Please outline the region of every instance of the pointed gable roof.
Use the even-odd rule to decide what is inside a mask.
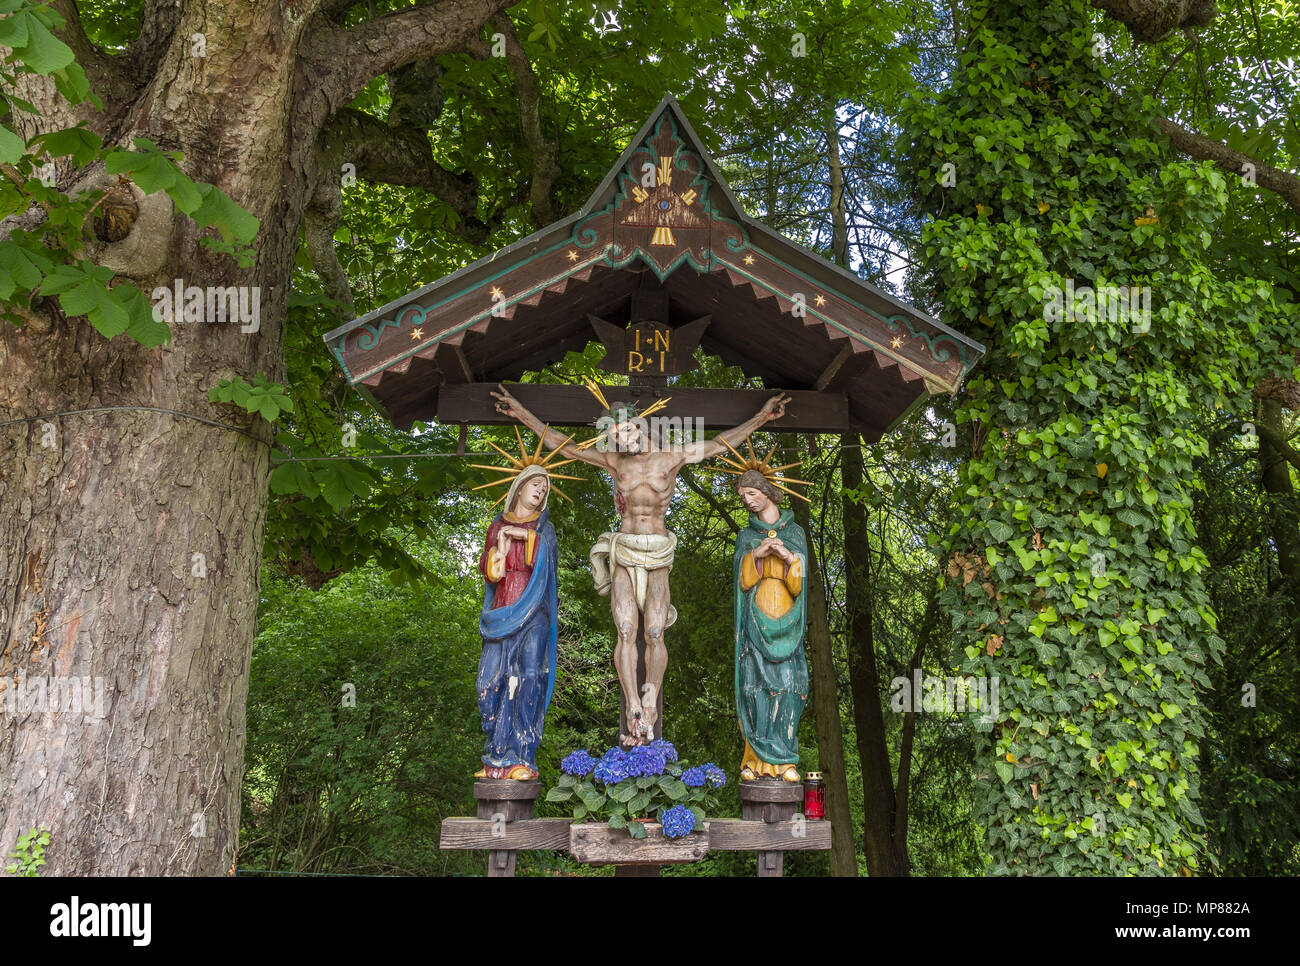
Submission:
[[[498,422],[486,394],[488,386],[552,364],[596,339],[591,316],[627,325],[638,293],[663,290],[673,328],[709,318],[700,345],[772,388],[843,396],[843,415],[822,426],[814,420],[790,428],[854,429],[875,440],[930,392],[954,392],[983,352],[982,346],[756,221],[745,213],[672,95],[666,95],[579,212],[328,333],[324,338],[348,378],[400,427],[418,420]],[[569,406],[553,422],[579,423]],[[464,404],[477,393],[477,407]]]

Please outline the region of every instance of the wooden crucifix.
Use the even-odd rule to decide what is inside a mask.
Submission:
[[[677,537],[666,527],[666,515],[681,468],[725,453],[758,429],[783,416],[788,397],[778,393],[767,400],[755,416],[709,440],[676,441],[655,430],[649,419],[659,403],[638,411],[634,403],[606,400],[600,388],[590,385],[602,405],[598,436],[581,445],[550,429],[503,387],[494,394],[498,411],[526,425],[566,457],[582,460],[610,474],[621,528],[598,536],[590,555],[597,592],[610,595],[617,639],[614,660],[621,687],[620,743],[627,745],[643,744],[663,736],[662,715],[663,678],[669,658],[663,634],[676,618],[668,585]],[[625,372],[641,386],[652,385],[695,365],[690,352],[708,320],[701,320],[684,336],[653,317],[657,306],[652,302],[633,307],[636,321],[625,329],[593,319],[608,351],[602,368]]]

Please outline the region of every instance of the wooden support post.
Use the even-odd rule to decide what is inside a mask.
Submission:
[[[474,794],[477,804],[477,815],[479,819],[502,823],[502,839],[506,834],[506,825],[512,822],[533,818],[535,800],[540,794],[541,786],[539,781],[518,781],[507,779],[481,779],[475,781]],[[514,877],[516,862],[516,851],[512,849],[489,850],[488,877]]]
[[[783,780],[767,778],[754,781],[740,781],[739,786],[743,820],[760,820],[766,823],[786,822],[803,809],[803,783],[787,782]],[[784,851],[759,850],[757,854],[757,876],[762,877],[782,877]]]
[[[642,617],[637,634],[637,671],[636,686],[639,694],[644,694],[643,690],[648,674],[644,628],[644,622]],[[660,877],[660,866],[656,864],[620,865],[615,866],[615,877]],[[654,737],[659,738],[664,736],[664,700],[661,688],[656,697],[656,722],[654,730]],[[620,723],[620,734],[632,734],[632,724],[629,719],[627,705],[621,702]]]
[[[660,877],[660,864],[617,864],[615,868],[615,877]],[[647,681],[646,643],[643,624],[638,628],[637,639],[637,675],[636,686],[639,694]],[[655,737],[664,736],[663,723],[663,695],[661,690],[656,697],[656,707],[657,719],[655,727]],[[632,725],[628,717],[627,705],[622,703],[620,717],[620,734],[631,734]]]

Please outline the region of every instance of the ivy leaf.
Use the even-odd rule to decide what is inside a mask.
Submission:
[[[988,521],[987,526],[989,534],[993,537],[995,541],[1001,543],[1011,539],[1015,532],[1012,527],[1001,521]]]

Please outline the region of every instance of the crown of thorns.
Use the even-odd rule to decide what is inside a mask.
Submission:
[[[638,413],[634,403],[621,402],[613,404],[609,403],[600,387],[593,380],[587,379],[584,384],[602,406],[601,419],[608,417],[614,426],[630,421],[650,416],[662,410],[670,402],[671,397],[657,399]],[[588,449],[606,434],[603,432],[577,445],[577,449]]]

